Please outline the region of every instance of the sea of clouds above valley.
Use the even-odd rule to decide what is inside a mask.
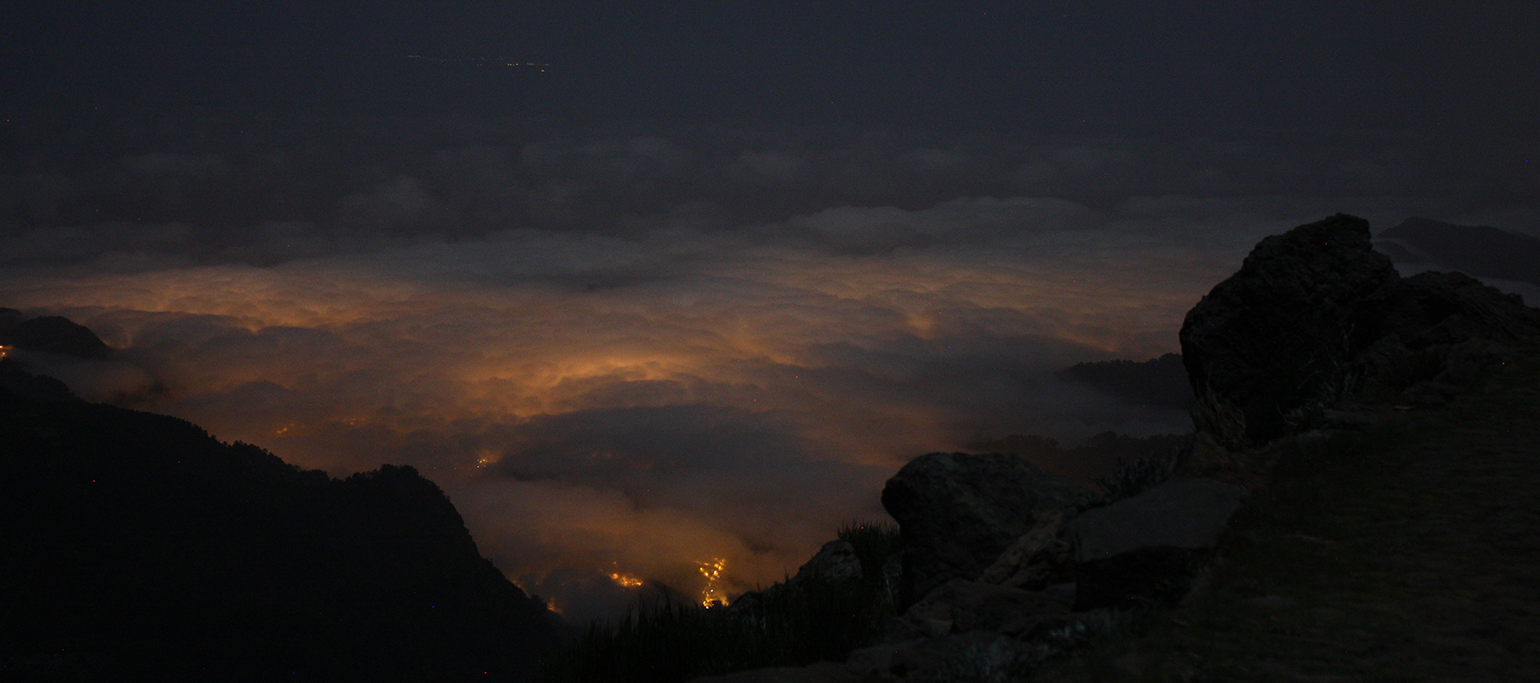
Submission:
[[[35,219],[0,236],[0,303],[36,314],[61,314],[88,325],[119,351],[117,360],[87,365],[48,361],[85,397],[188,418],[222,439],[255,443],[296,464],[340,475],[389,463],[413,465],[447,490],[486,554],[515,580],[579,617],[612,613],[630,597],[609,575],[625,573],[699,590],[698,563],[724,557],[729,592],[781,579],[847,520],[878,517],[882,482],[913,455],[1018,433],[1043,433],[1070,444],[1107,429],[1138,435],[1184,430],[1185,414],[1126,405],[1052,376],[1075,362],[1121,357],[1141,360],[1174,350],[1182,315],[1262,237],[1341,210],[1366,215],[1382,229],[1419,212],[1524,229],[1537,213],[1509,202],[1476,207],[1401,190],[1424,183],[1384,153],[1331,166],[1353,195],[1265,194],[1224,160],[1259,152],[1229,145],[1175,154],[1115,141],[1068,141],[989,153],[989,145],[831,147],[703,135],[422,148],[412,164],[390,156],[362,178],[337,178],[350,159],[288,149],[249,157],[219,152],[133,154],[103,172],[8,177],[8,208]],[[69,220],[71,201],[132,191],[168,218],[161,222]],[[291,209],[232,230],[204,195],[291,200]],[[303,194],[304,171],[335,185],[331,194]],[[19,189],[54,187],[55,205]]]

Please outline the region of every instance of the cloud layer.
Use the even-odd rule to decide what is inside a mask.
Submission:
[[[1352,146],[1323,160],[1276,143],[1191,141],[1182,145],[1114,139],[974,140],[892,132],[845,138],[831,132],[698,129],[506,138],[447,125],[392,148],[289,145],[240,153],[219,142],[70,163],[3,178],[0,293],[6,306],[66,315],[95,329],[120,353],[106,367],[57,367],[81,394],[193,419],[223,439],[256,443],[293,462],[341,474],[393,463],[414,465],[449,490],[484,551],[509,575],[579,618],[613,613],[633,596],[611,573],[663,581],[689,592],[704,589],[697,563],[724,557],[728,593],[781,579],[847,520],[878,517],[881,483],[911,456],[1015,433],[1042,433],[1072,444],[1105,429],[1140,435],[1184,429],[1185,415],[1134,408],[1053,378],[1052,372],[1082,360],[1144,359],[1175,350],[1181,316],[1263,236],[1341,210],[1389,224],[1407,215],[1508,217],[1507,229],[1525,229],[1538,213],[1521,201],[1427,191],[1437,178],[1399,150]]]

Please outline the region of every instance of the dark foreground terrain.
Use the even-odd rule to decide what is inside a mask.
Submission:
[[[1038,673],[1042,681],[1540,681],[1540,359],[1498,372],[1481,387],[1442,408],[1376,416],[1389,422],[1313,444],[1307,439],[1289,461],[1280,464],[1272,483],[1241,510],[1223,540],[1210,586],[1173,611],[1150,615],[1138,628]]]
[[[299,469],[252,445],[220,443],[195,425],[177,419],[71,400],[60,386],[24,374],[10,361],[0,361],[7,382],[0,383],[0,680],[325,681],[523,679],[556,636],[544,609],[480,556],[458,513],[440,489],[411,468],[386,466],[341,480]],[[34,400],[22,394],[43,394],[60,400]]]

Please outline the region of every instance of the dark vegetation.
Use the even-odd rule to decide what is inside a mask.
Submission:
[[[1127,459],[1119,458],[1112,476],[1097,479],[1096,483],[1107,496],[1108,503],[1132,497],[1169,479],[1175,474],[1181,454],[1192,447],[1192,435],[1171,438],[1163,436],[1149,439],[1168,443],[1164,450],[1151,450],[1136,458]]]
[[[536,678],[543,683],[674,683],[698,677],[759,668],[799,666],[821,661],[841,661],[856,649],[881,642],[896,611],[897,588],[889,561],[904,548],[898,528],[888,523],[850,523],[840,529],[837,536],[853,545],[862,569],[862,578],[840,582],[800,576],[742,599],[735,607],[710,609],[675,599],[641,602],[614,625],[593,624],[560,654],[549,659]],[[1120,449],[1130,457],[1118,459],[1114,473],[1096,481],[1110,502],[1133,496],[1172,477],[1180,451],[1190,444],[1191,436],[1136,438],[1109,434],[1100,436],[1102,453]],[[1091,638],[1098,622],[1094,620],[1070,623],[1060,636],[1066,649],[1078,638]],[[1057,448],[1057,443],[1043,437],[1017,437],[1023,441]],[[1107,623],[1097,633],[1115,628]]]
[[[7,680],[458,680],[487,673],[503,680],[525,678],[537,654],[556,640],[546,612],[482,557],[447,496],[411,468],[389,466],[336,481],[320,471],[303,471],[252,445],[222,443],[184,420],[74,401],[34,401],[0,388],[0,617],[0,665]],[[9,361],[0,361],[1,386],[38,384]]]
[[[903,546],[896,526],[880,523],[850,523],[838,531],[839,538],[854,545],[863,576],[847,580],[830,580],[815,576],[801,576],[741,599],[739,605],[709,608],[671,599],[639,604],[615,624],[595,623],[561,654],[549,660],[536,679],[545,682],[639,683],[684,681],[694,677],[762,667],[791,666],[842,659],[853,649],[872,644],[882,635],[885,623],[894,616],[893,589],[883,565]]]

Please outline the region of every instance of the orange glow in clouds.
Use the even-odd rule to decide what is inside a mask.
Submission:
[[[618,585],[628,588],[634,588],[642,586],[644,582],[640,579],[633,576],[617,573],[611,573],[610,578]]]
[[[223,440],[256,443],[293,463],[342,475],[387,463],[415,465],[449,493],[485,554],[522,583],[577,610],[560,586],[539,583],[561,571],[586,567],[596,581],[632,589],[645,580],[704,581],[702,604],[724,603],[736,589],[776,582],[832,536],[839,520],[878,514],[881,482],[913,455],[1051,424],[1076,424],[1088,433],[1105,429],[1067,411],[1102,406],[1090,393],[1067,395],[1035,378],[1074,362],[1117,356],[1141,360],[1174,350],[1181,317],[1204,290],[1234,266],[1233,257],[1139,244],[1111,254],[1088,238],[1051,236],[1006,247],[963,246],[852,257],[803,248],[712,243],[617,243],[605,256],[645,274],[634,286],[579,288],[593,240],[545,235],[552,248],[510,237],[282,264],[271,268],[215,266],[121,274],[0,276],[8,306],[50,310],[91,327],[154,376],[142,386],[104,386],[87,397],[131,396],[130,406],[190,419]],[[605,571],[616,557],[632,572]],[[575,461],[578,452],[614,457]],[[527,273],[563,274],[551,283]]]
[[[725,559],[717,558],[707,562],[699,562],[699,571],[706,580],[706,586],[702,590],[702,605],[708,608],[727,605],[728,601],[718,588],[718,583],[722,576],[722,572],[727,564]]]

